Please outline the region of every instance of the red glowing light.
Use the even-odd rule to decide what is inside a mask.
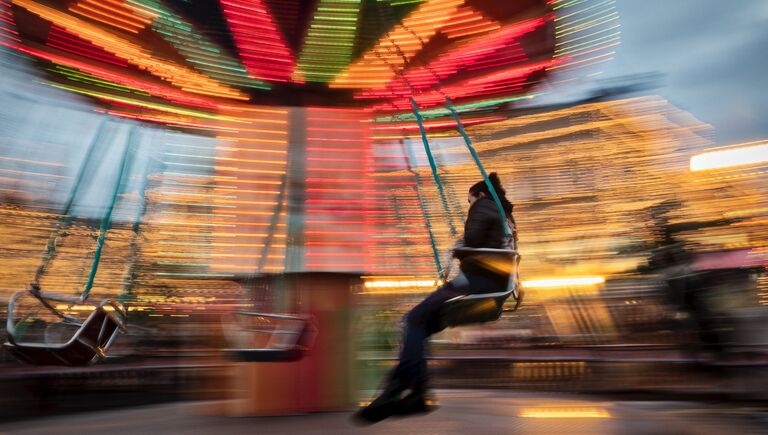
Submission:
[[[295,68],[295,60],[293,54],[287,46],[278,28],[266,6],[262,0],[221,0],[222,10],[231,30],[235,44],[239,50],[240,56],[249,73],[255,78],[263,80],[285,82],[289,81]]]

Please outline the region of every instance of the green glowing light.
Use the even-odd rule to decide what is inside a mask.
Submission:
[[[351,61],[361,4],[360,0],[320,0],[313,18],[297,63],[297,76],[311,82],[329,82],[345,68]]]

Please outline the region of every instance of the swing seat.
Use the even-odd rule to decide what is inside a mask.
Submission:
[[[107,300],[98,305],[82,323],[78,323],[70,318],[66,318],[65,323],[78,327],[73,336],[65,342],[56,344],[28,342],[20,341],[16,336],[16,326],[14,322],[14,307],[16,299],[22,295],[31,293],[50,309],[50,305],[42,299],[43,295],[28,291],[14,293],[9,301],[7,342],[3,344],[4,348],[16,358],[21,361],[33,365],[70,366],[84,366],[105,358],[105,354],[117,336],[118,332],[126,330],[125,325],[127,316],[125,308],[118,302]],[[45,299],[63,302],[73,302],[73,299],[46,294]]]
[[[240,336],[245,335],[253,342],[253,336],[261,336],[266,343],[259,346],[242,345],[237,348],[224,350],[230,357],[238,361],[247,362],[291,362],[300,360],[313,346],[317,333],[317,329],[311,317],[290,315],[249,312],[240,312],[239,315],[243,318],[247,319],[253,326],[239,328]],[[231,328],[229,325],[225,325],[225,329]]]
[[[515,304],[511,311],[517,310],[522,302],[522,295],[518,270],[520,258],[516,251],[505,249],[477,248],[461,248],[462,253],[479,253],[491,256],[505,258],[510,278],[507,288],[503,291],[491,293],[481,293],[456,296],[443,303],[440,315],[441,322],[443,327],[455,327],[490,322],[498,320],[504,311],[504,304],[511,296]]]
[[[7,324],[7,341],[3,347],[21,361],[35,365],[83,366],[107,357],[105,353],[111,346],[119,332],[126,330],[127,311],[121,303],[109,300],[97,305],[87,304],[92,310],[85,320],[62,311],[55,303],[63,303],[67,310],[84,305],[95,279],[107,234],[112,222],[112,215],[119,196],[128,181],[133,162],[132,156],[137,143],[139,133],[136,126],[131,128],[122,155],[111,198],[102,217],[89,277],[79,298],[41,292],[39,282],[56,253],[57,239],[71,227],[74,217],[71,213],[87,168],[96,162],[91,158],[109,121],[105,120],[100,126],[75,179],[72,190],[64,207],[62,219],[48,240],[42,263],[37,270],[33,281],[25,291],[13,293],[8,303]],[[43,307],[43,317],[32,317],[32,313],[41,313],[37,309],[17,318],[16,306],[23,295],[34,298],[39,307]],[[48,334],[51,329],[55,330],[60,327],[77,329],[72,335],[60,334],[67,340],[59,340]],[[135,255],[139,221],[138,216],[134,228],[134,237],[131,243],[131,259]],[[34,338],[35,326],[45,325],[43,339],[30,340],[30,336]],[[142,199],[143,204],[139,209],[142,214],[147,203]],[[58,321],[46,321],[53,317]],[[27,322],[31,317],[35,321]]]

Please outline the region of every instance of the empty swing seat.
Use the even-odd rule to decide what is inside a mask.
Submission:
[[[238,331],[241,336],[245,335],[247,340],[230,340],[237,342],[240,346],[225,351],[233,359],[244,362],[290,362],[300,360],[313,346],[317,333],[317,329],[311,317],[279,314],[248,312],[237,313],[254,325],[242,328]],[[263,345],[251,346],[253,336],[261,336],[266,338]],[[224,328],[230,328],[226,324]]]
[[[480,248],[462,248],[461,251],[468,252],[486,254],[491,257],[503,259],[502,264],[498,267],[510,275],[507,288],[500,292],[472,294],[456,296],[444,302],[440,315],[442,327],[453,327],[490,322],[498,320],[504,311],[504,304],[512,296],[514,303],[513,311],[520,307],[522,300],[518,270],[520,258],[516,251],[502,249]]]
[[[79,327],[71,338],[65,342],[57,344],[24,342],[17,339],[14,321],[14,301],[27,291],[14,294],[9,303],[7,343],[2,344],[4,348],[19,360],[34,365],[71,366],[82,366],[90,364],[106,357],[105,353],[112,344],[118,333],[125,330],[125,324],[127,316],[124,306],[117,302],[107,300],[98,305],[82,323],[68,323]],[[73,302],[69,299],[46,295],[46,299],[67,302]],[[40,295],[36,295],[47,306]]]

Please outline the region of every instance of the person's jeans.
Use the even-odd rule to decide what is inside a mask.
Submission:
[[[498,280],[478,275],[466,275],[462,273],[453,280],[445,284],[429,295],[404,316],[404,328],[399,363],[393,370],[390,376],[389,383],[390,388],[402,390],[410,388],[421,393],[426,388],[427,376],[426,349],[426,341],[428,337],[442,330],[440,319],[440,311],[444,302],[454,297],[469,294],[498,292],[505,290],[500,288]]]

